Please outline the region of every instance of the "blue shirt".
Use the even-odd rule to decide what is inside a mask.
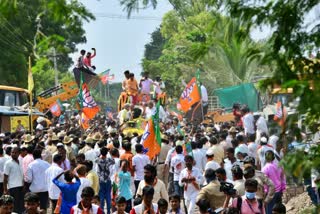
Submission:
[[[77,178],[75,183],[66,183],[62,182],[57,179],[53,179],[53,183],[58,186],[58,187],[61,191],[62,197],[62,202],[60,212],[62,214],[70,214],[70,211],[73,206],[77,204],[77,193],[81,183],[79,178]]]
[[[131,180],[131,176],[130,172],[127,171],[127,172],[120,171],[118,175],[119,179],[119,196],[121,196],[128,200],[132,199],[132,195],[130,187]]]

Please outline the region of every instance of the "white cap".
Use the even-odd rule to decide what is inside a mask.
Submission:
[[[5,137],[5,135],[6,134],[2,133],[1,132],[0,137]]]
[[[206,153],[206,155],[210,156],[214,155],[214,153],[212,149],[208,149]]]
[[[63,147],[65,145],[60,142],[57,144],[57,147],[62,146]]]

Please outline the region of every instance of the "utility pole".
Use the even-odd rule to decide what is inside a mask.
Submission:
[[[55,86],[58,86],[59,82],[58,84],[58,72],[57,65],[57,61],[56,57],[57,57],[56,53],[56,49],[54,47],[52,48],[53,52],[53,58],[54,68],[55,82]]]

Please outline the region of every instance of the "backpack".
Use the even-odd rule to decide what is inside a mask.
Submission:
[[[242,201],[242,197],[238,197],[237,200],[237,209],[238,209],[240,214],[241,214]],[[258,206],[261,214],[263,213],[262,211],[263,207],[263,203],[262,199],[257,199],[259,205]]]

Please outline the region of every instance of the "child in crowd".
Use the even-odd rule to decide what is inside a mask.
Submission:
[[[167,214],[168,208],[168,202],[164,199],[162,198],[158,200],[157,205],[158,203],[158,208],[159,214]]]
[[[128,161],[124,159],[125,160],[121,160],[121,170],[118,175],[119,179],[119,196],[121,196],[125,198],[127,205],[126,203],[126,207],[125,211],[129,213],[132,207],[132,195],[130,187],[131,181],[131,175],[129,171],[128,172],[129,163]]]
[[[92,201],[94,196],[94,192],[93,188],[89,186],[90,187],[86,187],[82,190],[81,197],[81,201],[76,205],[71,208],[70,213],[71,214],[103,214],[103,212],[101,208],[97,205],[93,204]]]
[[[182,212],[180,208],[180,204],[181,200],[180,195],[176,194],[174,194],[169,197],[169,201],[171,208],[169,211],[169,214],[182,214]]]
[[[125,198],[121,196],[120,196],[116,198],[116,207],[117,211],[116,211],[112,214],[127,214],[129,213],[124,210],[126,210],[127,202]]]
[[[40,199],[38,195],[34,193],[28,192],[25,196],[24,198],[25,214],[35,214],[46,213],[39,210],[40,203]]]
[[[0,213],[3,214],[11,214],[13,212],[14,204],[14,198],[12,196],[8,195],[2,195],[0,198]]]
[[[92,203],[99,206],[100,208],[100,197],[97,195],[95,195],[92,200]]]

